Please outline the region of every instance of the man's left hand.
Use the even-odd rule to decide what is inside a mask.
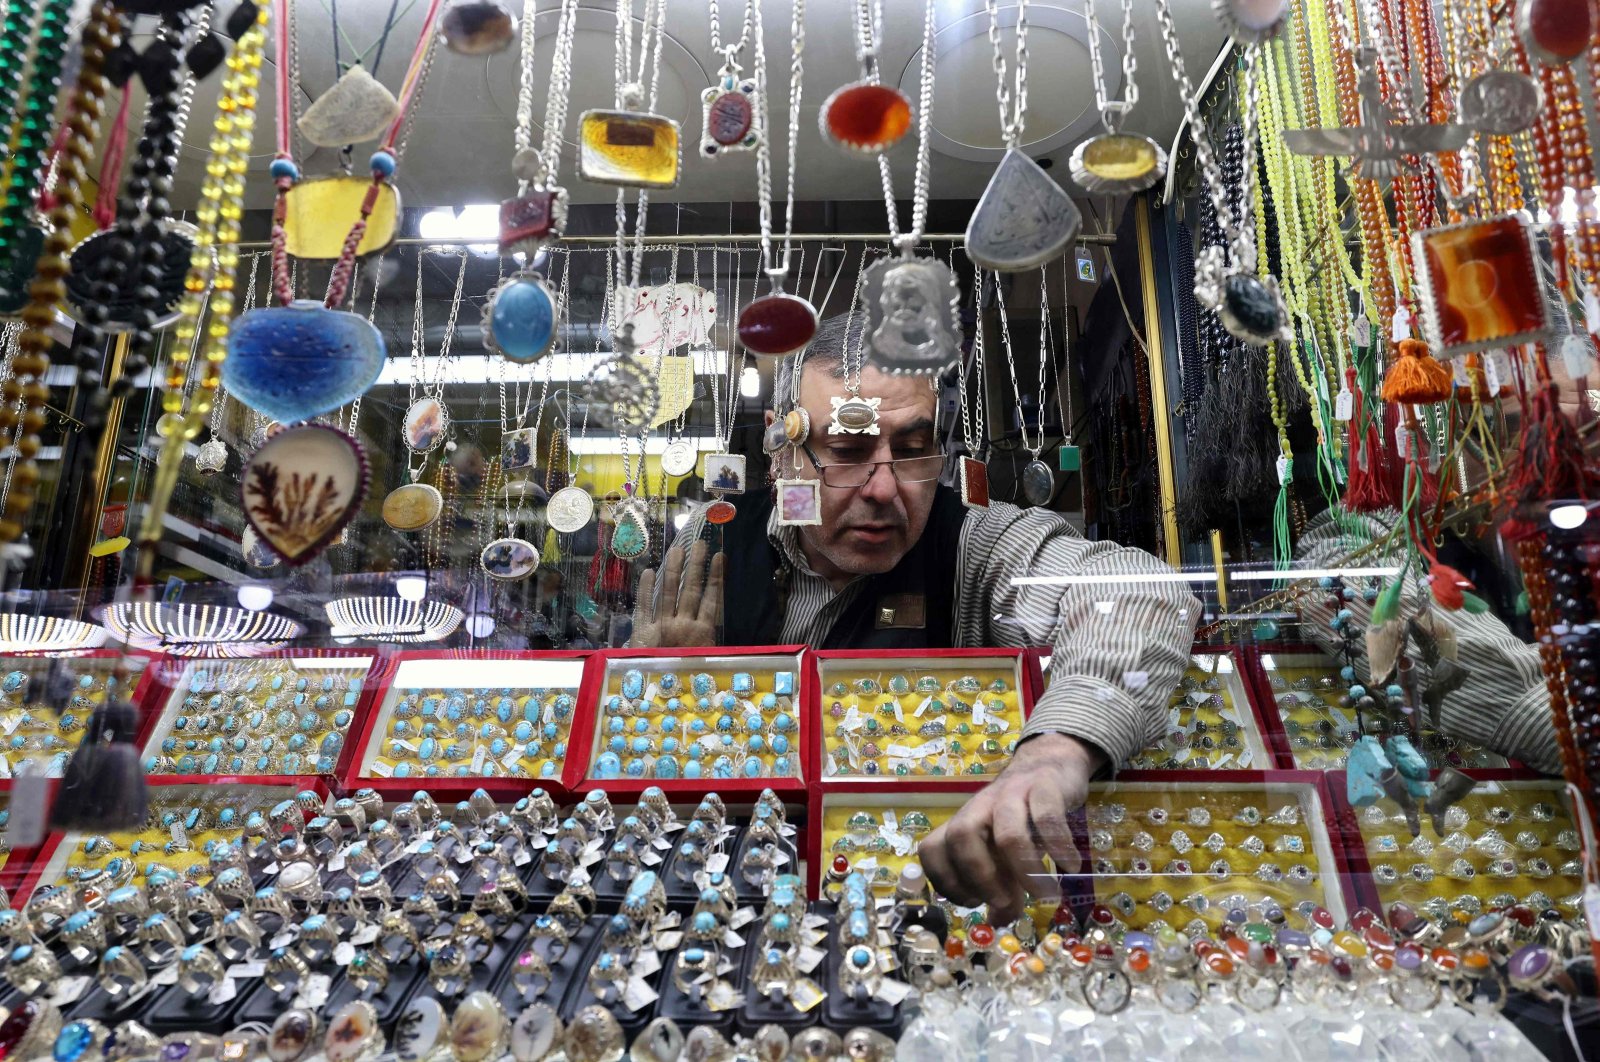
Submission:
[[[1083,804],[1090,779],[1104,755],[1079,740],[1063,734],[1040,734],[1021,743],[1009,764],[989,786],[977,794],[947,822],[930,833],[918,846],[918,855],[931,883],[941,893],[961,906],[989,905],[989,921],[997,927],[1011,923],[1024,913],[1028,896],[1053,903],[1061,900],[1057,873],[1076,873],[1081,861],[1068,822],[1068,814]],[[1055,861],[1056,873],[1046,872],[1044,855]]]

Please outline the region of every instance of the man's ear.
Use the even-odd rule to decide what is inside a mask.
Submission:
[[[770,409],[764,410],[764,427],[771,427],[777,418],[775,412]]]

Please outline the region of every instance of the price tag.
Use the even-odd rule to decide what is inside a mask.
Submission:
[[[719,852],[710,856],[706,862],[706,868],[707,872],[713,874],[725,872],[730,861],[730,857],[728,853],[724,852]]]
[[[224,978],[213,986],[208,995],[208,1002],[213,1005],[219,1005],[230,1001],[236,997],[238,989],[237,983],[232,976]]]
[[[1355,345],[1364,347],[1370,345],[1372,337],[1372,329],[1369,321],[1363,313],[1353,320],[1350,331],[1351,340]]]
[[[5,736],[10,736],[20,726],[22,715],[17,714],[0,721],[0,727],[3,727]]]
[[[516,769],[524,753],[524,748],[521,746],[516,746],[503,756],[500,761],[501,765],[508,770]]]
[[[258,960],[244,962],[236,963],[228,967],[225,972],[227,978],[234,979],[261,978],[265,973],[265,962]]]
[[[366,923],[352,935],[350,942],[357,947],[368,945],[377,940],[380,930],[380,926],[373,923]]]
[[[1335,398],[1335,405],[1334,416],[1337,421],[1348,422],[1353,419],[1353,394],[1349,390],[1341,388]]]
[[[1560,342],[1560,351],[1564,367],[1568,375],[1575,380],[1586,378],[1592,373],[1592,341],[1587,334],[1563,336]],[[1491,385],[1491,391],[1498,391],[1497,387]]]
[[[328,862],[327,869],[330,873],[335,873],[344,869],[346,865],[346,852],[342,850],[334,855]]]
[[[6,837],[12,848],[34,847],[43,841],[45,834],[46,816],[49,800],[49,780],[41,774],[23,774],[16,778],[10,804],[10,813],[6,828]]]
[[[464,844],[458,844],[454,850],[454,857],[457,862],[461,864],[467,864],[473,861],[473,852],[471,848]]]
[[[706,1006],[713,1011],[726,1011],[742,1006],[744,999],[744,994],[735,989],[728,981],[718,980],[709,989],[706,994]]]
[[[519,847],[512,859],[513,865],[520,867],[529,864],[532,860],[532,855],[526,847]]]
[[[1600,940],[1600,886],[1590,883],[1585,886],[1582,896],[1582,900],[1590,933],[1593,940]]]
[[[883,978],[877,994],[877,998],[893,1006],[897,1006],[907,999],[912,990],[911,986],[905,982],[890,978]]]
[[[335,964],[346,967],[354,958],[356,953],[355,945],[349,941],[342,941],[333,950],[332,957]]]
[[[930,696],[923,699],[919,705],[915,710],[913,715],[920,718],[929,707],[934,698]]]
[[[826,916],[813,913],[803,916],[802,923],[803,928],[813,930],[825,928],[828,923]]]
[[[802,1012],[807,1012],[817,1006],[825,998],[826,994],[811,978],[799,978],[791,987],[790,999],[796,1009]]]
[[[371,765],[370,770],[370,774],[378,777],[387,778],[392,777],[393,773],[393,768],[389,765],[381,761],[374,761]]]
[[[1408,310],[1403,306],[1397,309],[1392,318],[1391,325],[1391,337],[1393,341],[1398,342],[1412,337],[1411,316]]]
[[[480,744],[475,748],[473,757],[471,762],[470,773],[474,775],[481,775],[487,762],[488,752],[488,747]]]
[[[59,1007],[68,1005],[77,1001],[91,982],[93,978],[84,975],[59,978],[54,984],[50,996],[51,1001]]]
[[[172,842],[176,845],[181,846],[187,844],[188,840],[187,835],[182,824],[178,822],[174,822],[170,828],[170,835]]]
[[[681,945],[683,934],[681,930],[668,930],[655,934],[655,946],[658,951],[673,951]],[[656,970],[661,967],[658,959],[655,963]]]
[[[735,911],[729,919],[729,926],[734,929],[740,928],[754,921],[758,915],[752,907],[744,907]]]
[[[633,974],[641,978],[648,977],[662,969],[658,952],[652,948],[644,948],[636,955],[633,965]],[[658,946],[664,946],[658,939]]]
[[[981,726],[986,725],[989,717],[981,697],[973,704],[972,719],[973,726]]]
[[[826,952],[816,947],[806,946],[800,948],[797,953],[796,967],[803,972],[811,974],[826,957]]]
[[[631,1011],[637,1012],[653,1004],[658,997],[658,993],[652,988],[640,977],[634,976],[629,979],[622,995],[622,1002]]]
[[[746,940],[741,935],[731,928],[727,928],[725,932],[723,940],[725,946],[731,949],[742,948]]]
[[[269,944],[269,949],[285,948],[294,942],[296,935],[293,931],[280,932],[272,938]]]
[[[313,973],[308,975],[300,989],[297,999],[298,1004],[310,1008],[319,1008],[326,1002],[331,984],[331,975],[320,973]]]

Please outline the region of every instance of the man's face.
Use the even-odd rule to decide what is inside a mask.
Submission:
[[[822,576],[881,574],[892,569],[919,539],[928,521],[937,482],[899,483],[888,465],[876,469],[865,485],[853,488],[822,487],[822,525],[800,528],[814,566]],[[800,399],[811,420],[810,448],[824,465],[867,462],[936,454],[939,449],[935,431],[936,396],[925,377],[887,375],[868,365],[862,373],[861,392],[865,397],[879,397],[879,435],[827,434],[832,415],[831,397],[848,395],[843,379],[832,377],[823,366],[814,366],[801,373]],[[804,474],[815,479],[819,474],[802,455]]]

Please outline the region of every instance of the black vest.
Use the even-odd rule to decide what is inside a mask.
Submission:
[[[954,491],[940,484],[924,534],[895,568],[884,574],[866,576],[854,601],[844,610],[817,649],[907,649],[952,647],[954,638],[954,592],[958,566],[961,528],[968,512]],[[741,646],[781,644],[786,598],[777,581],[788,576],[782,554],[768,539],[767,526],[774,503],[771,490],[740,496],[735,502],[737,516],[722,528],[721,547],[727,555],[724,593],[723,644]],[[880,623],[880,610],[893,607],[902,621],[909,602],[921,597],[925,622],[919,627]],[[718,546],[716,529],[707,525],[712,547]]]

